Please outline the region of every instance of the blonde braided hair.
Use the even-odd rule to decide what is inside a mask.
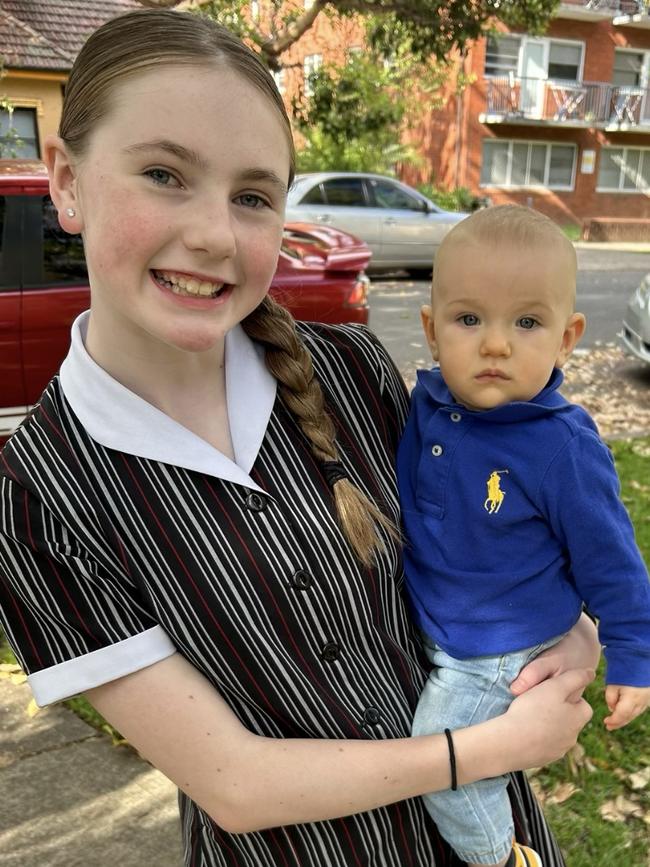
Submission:
[[[312,454],[322,463],[340,461],[335,441],[336,432],[333,420],[327,411],[323,394],[319,382],[315,377],[310,353],[298,334],[291,314],[268,296],[242,323],[247,335],[265,347],[267,367],[278,381],[280,395],[310,443]],[[376,552],[384,547],[376,529],[380,526],[393,538],[399,539],[399,534],[395,526],[367,496],[346,477],[336,479],[332,487],[338,519],[343,533],[360,561],[367,566],[372,564]]]

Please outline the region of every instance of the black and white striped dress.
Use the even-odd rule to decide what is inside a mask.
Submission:
[[[231,462],[114,381],[84,354],[83,319],[75,324],[71,354],[33,413],[5,447],[0,460],[0,618],[40,703],[55,701],[137,670],[178,650],[212,682],[246,727],[259,734],[277,737],[378,739],[408,736],[412,712],[426,675],[403,604],[400,554],[389,540],[375,569],[360,568],[337,527],[330,489],[300,430],[278,396],[258,350],[238,329],[226,347],[228,402],[237,461]],[[180,801],[187,867],[443,867],[457,864],[417,798],[344,819],[237,835],[228,835],[182,793]],[[337,426],[337,438],[350,476],[396,520],[397,514],[394,455],[407,410],[407,395],[391,360],[365,327],[300,325]],[[511,787],[518,834],[540,852],[545,867],[559,867],[564,863],[522,775],[515,775]]]

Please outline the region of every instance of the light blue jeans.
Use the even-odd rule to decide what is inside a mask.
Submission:
[[[533,647],[500,656],[489,656],[459,660],[448,655],[427,636],[422,636],[426,654],[433,666],[418,703],[412,727],[413,736],[443,732],[448,727],[451,731],[490,719],[505,712],[513,699],[509,687],[524,666],[540,653],[560,640],[560,636]],[[482,864],[497,864],[509,854],[514,836],[513,820],[507,790],[508,776],[479,780],[454,791],[450,789],[424,795],[424,801],[441,834],[454,849],[461,860]]]

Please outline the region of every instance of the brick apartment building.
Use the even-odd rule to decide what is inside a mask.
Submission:
[[[476,194],[489,196],[494,203],[511,202],[528,203],[563,223],[582,223],[593,217],[650,219],[650,9],[642,2],[622,0],[564,0],[543,37],[503,31],[474,43],[459,64],[476,79],[458,98],[451,87],[444,111],[431,112],[423,121],[419,145],[438,181],[447,187],[466,186]],[[411,172],[410,180],[424,180],[424,173]]]

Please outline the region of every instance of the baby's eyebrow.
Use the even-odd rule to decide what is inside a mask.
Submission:
[[[260,168],[253,168],[242,171],[239,177],[243,181],[257,181],[269,183],[277,189],[280,194],[286,197],[288,190],[287,183],[280,178],[277,173],[271,170]]]

